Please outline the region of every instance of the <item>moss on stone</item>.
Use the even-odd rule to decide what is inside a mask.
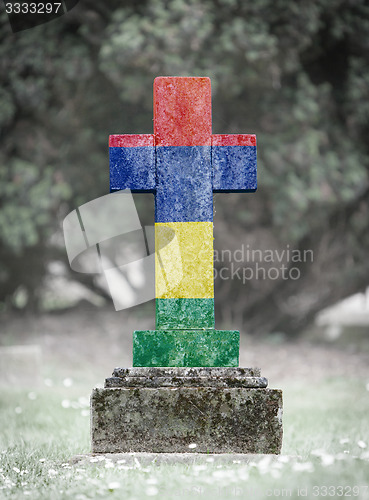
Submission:
[[[279,453],[282,445],[282,392],[278,390],[264,389],[228,388],[195,388],[183,387],[174,389],[166,388],[114,389],[95,389],[91,398],[92,420],[92,442],[93,452],[107,453],[137,451],[144,452],[189,452],[188,444],[197,443],[196,451],[200,453]]]

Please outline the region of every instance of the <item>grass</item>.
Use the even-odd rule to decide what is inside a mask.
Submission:
[[[71,465],[70,459],[75,455],[90,453],[88,405],[89,386],[47,387],[36,391],[6,390],[0,391],[0,498],[22,499],[28,496],[33,499],[137,499],[155,497],[162,499],[185,498],[213,499],[286,497],[290,498],[351,497],[363,499],[369,498],[369,428],[368,424],[369,398],[365,380],[341,378],[326,379],[318,384],[297,381],[284,385],[284,443],[281,457],[277,459],[266,457],[257,458],[248,464],[237,463],[222,464],[206,456],[192,465],[146,465],[137,460],[132,463],[114,463],[108,459]]]

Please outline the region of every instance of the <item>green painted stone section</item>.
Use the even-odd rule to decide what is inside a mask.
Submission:
[[[209,328],[214,329],[215,325],[214,312],[214,298],[167,298],[165,299],[156,299],[156,328],[161,330],[180,329],[190,329]]]
[[[239,331],[203,330],[157,330],[135,331],[133,335],[133,367],[237,367],[239,363]]]

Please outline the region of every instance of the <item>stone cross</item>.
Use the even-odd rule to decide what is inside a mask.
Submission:
[[[154,134],[122,135],[111,135],[109,140],[110,152],[110,182],[111,192],[129,188],[132,192],[152,192],[155,197],[155,237],[156,259],[155,264],[156,330],[135,331],[133,341],[133,366],[162,367],[179,367],[192,366],[215,367],[238,366],[239,344],[239,331],[215,331],[213,273],[213,192],[254,192],[256,188],[256,135],[213,135],[211,117],[211,86],[209,78],[186,77],[157,77],[154,82]],[[175,266],[179,255],[168,244],[168,230],[174,231],[179,246],[182,269],[181,281],[168,289],[160,255],[165,246],[165,264]]]

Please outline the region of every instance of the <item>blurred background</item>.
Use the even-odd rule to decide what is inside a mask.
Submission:
[[[73,339],[82,332],[87,340],[86,359],[98,359],[95,341],[104,341],[107,357],[115,352],[129,365],[131,332],[143,326],[154,328],[154,301],[118,312],[96,276],[71,271],[63,244],[62,223],[65,216],[81,204],[109,193],[108,135],[119,133],[152,133],[152,87],[155,76],[209,76],[212,81],[213,109],[213,133],[256,133],[258,141],[258,191],[254,194],[218,194],[214,196],[215,268],[240,269],[242,276],[215,280],[216,326],[220,329],[236,328],[249,337],[269,335],[272,343],[308,334],[316,340],[334,340],[349,335],[351,342],[367,341],[369,330],[369,301],[366,291],[369,281],[369,7],[364,0],[312,0],[297,3],[286,0],[172,0],[82,1],[70,12],[57,20],[13,35],[4,12],[0,15],[0,134],[0,344],[8,348],[15,344],[41,343],[37,335],[44,334],[42,343],[52,352],[59,334],[70,360],[82,354]],[[142,225],[153,224],[154,204],[153,195],[134,195]],[[111,338],[124,343],[127,338],[124,353],[108,346]],[[257,266],[264,268],[264,273],[256,273]],[[247,280],[241,278],[247,267]]]

